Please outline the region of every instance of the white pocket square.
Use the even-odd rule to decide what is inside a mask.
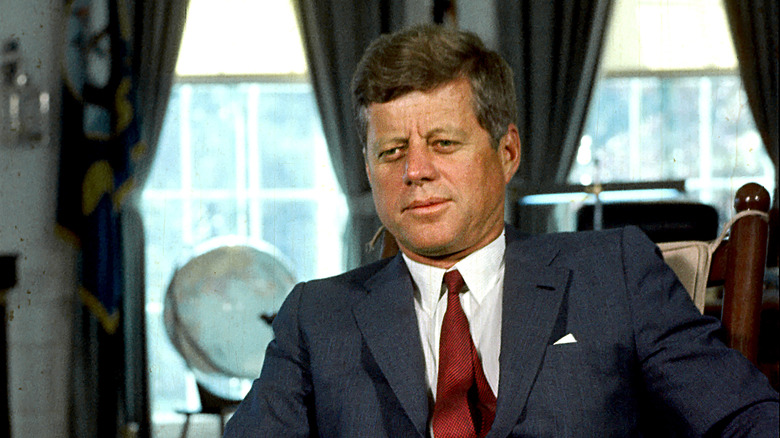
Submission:
[[[577,341],[574,336],[570,333],[569,333],[555,342],[553,345],[558,345],[565,344],[576,343]]]

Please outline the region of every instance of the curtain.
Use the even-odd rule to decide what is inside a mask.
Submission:
[[[513,68],[518,99],[518,125],[521,141],[521,163],[510,193],[508,209],[511,216],[519,196],[538,192],[544,188],[564,183],[576,154],[595,80],[612,1],[608,0],[568,1],[531,1],[497,0],[500,52]]]
[[[778,16],[779,10],[777,0],[730,0],[724,2],[739,63],[740,72],[754,120],[773,163],[778,166],[778,35]]]
[[[141,140],[147,151],[138,155],[134,165],[135,184],[121,215],[124,262],[123,286],[126,298],[123,305],[125,337],[125,386],[127,421],[141,425],[138,437],[151,437],[151,425],[148,383],[149,368],[147,359],[145,299],[145,236],[140,208],[140,193],[151,170],[175,75],[175,71],[189,0],[135,0],[134,5],[134,54],[133,63],[134,81],[137,85],[136,99],[137,105],[137,116]]]
[[[369,260],[371,256],[365,249],[380,224],[375,212],[363,161],[361,142],[357,135],[353,116],[350,87],[351,77],[365,49],[369,43],[381,34],[397,30],[403,22],[403,0],[372,0],[362,1],[340,0],[297,0],[296,7],[311,77],[335,174],[348,200],[349,216],[344,238],[347,267],[355,267]]]
[[[62,127],[57,212],[58,231],[79,247],[79,299],[74,310],[74,339],[71,383],[70,436],[82,437],[130,435],[144,437],[151,435],[148,403],[144,312],[143,233],[139,217],[132,201],[148,171],[169,92],[187,4],[186,0],[124,2],[120,0],[74,0],[66,2],[66,48],[63,73]]]

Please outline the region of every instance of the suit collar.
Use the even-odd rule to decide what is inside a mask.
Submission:
[[[413,289],[409,273],[400,255],[396,255],[389,263],[366,282],[367,296],[353,307],[353,312],[358,326],[371,353],[403,408],[421,435],[426,437],[428,421],[428,401],[424,359],[413,302]]]

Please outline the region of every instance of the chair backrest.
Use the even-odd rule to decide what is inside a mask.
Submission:
[[[727,344],[739,351],[753,363],[757,363],[760,316],[763,294],[768,236],[768,213],[770,202],[769,193],[759,184],[749,183],[738,189],[734,203],[737,214],[726,226],[719,238],[711,242],[693,241],[659,243],[665,259],[677,274],[700,311],[704,312],[706,287],[723,285],[723,296],[721,319],[727,334]]]

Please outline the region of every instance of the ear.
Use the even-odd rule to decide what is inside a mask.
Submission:
[[[518,130],[515,124],[509,124],[505,135],[501,138],[498,149],[504,173],[505,181],[508,184],[516,172],[519,166],[521,153],[521,147]]]

